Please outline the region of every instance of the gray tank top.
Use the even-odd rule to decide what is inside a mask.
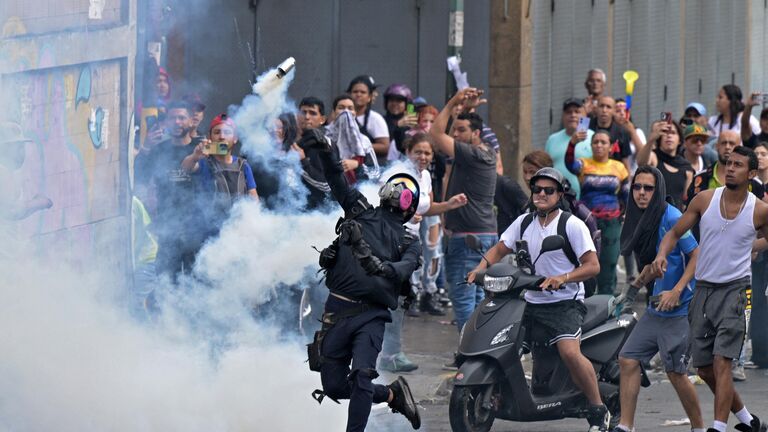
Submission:
[[[751,251],[756,235],[753,219],[756,198],[754,194],[749,193],[744,207],[734,220],[726,220],[721,213],[721,200],[724,187],[716,188],[711,201],[700,222],[700,240],[698,261],[695,274],[695,279],[713,283],[726,283],[751,275]]]

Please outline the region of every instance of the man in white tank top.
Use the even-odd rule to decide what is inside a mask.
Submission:
[[[696,195],[679,221],[664,237],[653,265],[657,271],[666,271],[667,257],[683,234],[699,222],[700,244],[695,276],[697,280],[696,290],[689,306],[692,362],[699,374],[715,392],[714,425],[707,432],[726,432],[729,411],[735,413],[741,424],[736,429],[757,432],[766,432],[768,425],[749,413],[734,387],[731,371],[732,360],[739,357],[746,331],[745,309],[747,301],[746,290],[751,282],[751,254],[758,230],[768,238],[768,204],[757,199],[749,190],[750,180],[757,174],[757,158],[751,149],[741,146],[735,148],[728,159],[725,172],[725,187],[705,190]]]

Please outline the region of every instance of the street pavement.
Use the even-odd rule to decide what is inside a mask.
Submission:
[[[406,317],[404,329],[404,350],[410,359],[420,366],[416,371],[402,374],[408,381],[421,410],[423,431],[450,431],[448,412],[449,393],[447,387],[454,373],[443,369],[442,365],[450,361],[458,341],[458,333],[455,326],[450,325],[451,313],[449,308],[447,317],[434,317],[423,315],[417,318]],[[649,372],[652,386],[642,389],[639,396],[635,427],[637,431],[690,431],[690,425],[672,426],[662,426],[667,421],[677,421],[687,418],[673,388],[662,372]],[[750,411],[768,420],[768,370],[746,370],[747,380],[734,385]],[[566,419],[556,421],[532,423],[521,423],[495,420],[492,431],[524,432],[532,431],[587,431],[587,422],[583,419]],[[412,429],[401,415],[391,413],[384,403],[373,407],[367,431],[407,431]],[[706,385],[696,385],[702,407],[706,427],[711,427],[713,419],[713,396]],[[397,376],[382,371],[378,382],[389,383]],[[734,416],[730,416],[729,431],[737,422]]]

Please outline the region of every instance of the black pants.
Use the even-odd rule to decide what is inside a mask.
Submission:
[[[375,384],[371,381],[379,376],[375,369],[377,358],[382,346],[385,323],[391,321],[390,313],[385,307],[369,310],[348,318],[342,318],[329,329],[323,341],[322,350],[324,361],[321,371],[321,378],[324,392],[329,397],[336,399],[349,399],[347,431],[365,431],[372,404],[387,401],[389,394],[388,386]],[[352,304],[329,295],[325,308],[326,313],[340,313],[349,308]]]
[[[190,274],[197,254],[203,244],[202,239],[198,238],[190,238],[190,235],[162,235],[159,239],[158,250],[156,260],[156,269],[158,276],[165,274],[170,276],[172,281],[176,282],[178,274],[182,272],[186,274]]]

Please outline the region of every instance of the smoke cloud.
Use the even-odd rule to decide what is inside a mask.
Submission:
[[[124,274],[115,274],[109,266],[94,263],[89,267],[69,265],[65,250],[53,250],[40,239],[34,241],[46,255],[29,248],[12,221],[3,220],[0,227],[0,317],[2,354],[0,363],[0,430],[29,431],[153,431],[176,430],[203,431],[304,430],[343,430],[347,406],[325,403],[321,408],[309,395],[320,384],[319,374],[308,371],[305,352],[298,340],[254,317],[254,306],[275,307],[293,286],[317,284],[315,273],[317,254],[309,245],[325,246],[332,240],[335,216],[321,213],[299,213],[299,185],[285,195],[291,203],[274,211],[263,210],[256,202],[240,201],[216,238],[212,239],[201,249],[193,272],[174,284],[162,279],[155,287],[160,313],[152,320],[135,319],[129,306],[136,301]],[[293,72],[281,81],[258,83],[241,107],[231,107],[247,152],[272,157],[274,148],[269,126],[289,105],[285,95]],[[94,242],[127,238],[115,232]],[[98,250],[116,250],[127,245],[111,243]],[[286,173],[295,164],[291,162],[280,165]],[[13,194],[3,192],[4,207]]]

